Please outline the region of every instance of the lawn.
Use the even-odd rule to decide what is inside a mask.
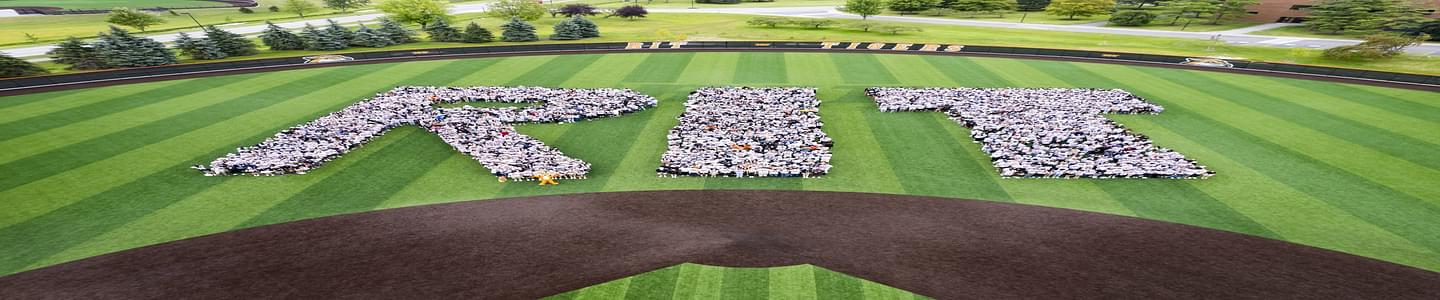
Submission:
[[[106,22],[107,14],[87,14],[85,15],[71,15],[28,17],[0,18],[0,46],[13,46],[34,43],[25,34],[30,34],[37,38],[39,42],[54,42],[73,36],[83,38],[93,37],[99,32],[106,31],[110,25]],[[283,0],[260,0],[260,7],[252,8],[254,12],[249,14],[240,13],[237,8],[197,9],[183,11],[194,15],[199,22],[208,25],[232,24],[238,23],[261,24],[265,20],[299,19],[298,15],[287,11],[271,12],[266,7],[273,6],[282,6]],[[173,15],[166,13],[155,13],[167,23],[146,28],[150,32],[166,32],[181,29],[192,29],[198,26],[186,15]],[[308,13],[307,18],[326,16],[342,16],[337,11],[322,8],[317,12]],[[310,0],[318,5],[321,0]],[[151,0],[159,2],[164,0]]]
[[[906,291],[811,265],[806,265],[766,268],[735,268],[688,264],[683,264],[612,281],[581,289],[544,298],[548,300],[589,299],[913,299],[930,299]]]
[[[822,6],[835,7],[843,5],[844,0],[777,0],[769,2],[744,2],[733,4],[693,3],[688,0],[671,0],[637,1],[599,0],[582,0],[571,2],[563,2],[556,5],[563,5],[573,3],[588,3],[603,8],[616,8],[629,5],[641,5],[648,8],[687,8],[691,7],[702,8],[729,8],[752,7],[791,7]]]
[[[1107,21],[1110,15],[1100,15],[1088,17],[1078,17],[1074,19],[1069,19],[1065,17],[1050,15],[1043,12],[1009,12],[1000,15],[994,14],[947,13],[943,14],[938,14],[931,12],[926,12],[906,14],[902,14],[892,11],[888,11],[882,15],[891,16],[921,17],[993,22],[1020,23],[1070,25],[1100,22]]]
[[[1329,34],[1310,31],[1306,26],[1288,26],[1258,31],[1252,32],[1250,34],[1271,36],[1294,37],[1328,38],[1335,39],[1361,39],[1365,34],[1346,33],[1338,34]]]
[[[66,9],[109,9],[117,7],[144,8],[162,7],[173,8],[219,6],[227,4],[217,2],[194,0],[0,0],[0,7],[58,7]]]
[[[785,189],[890,193],[979,199],[1085,210],[1189,224],[1305,244],[1440,271],[1440,145],[1440,99],[1436,93],[1209,72],[1066,62],[886,54],[760,53],[639,53],[633,54],[512,57],[362,65],[192,79],[0,97],[0,164],[0,254],[1,275],[120,250],[242,228],[344,213],[463,200],[584,192],[684,189]],[[661,99],[658,107],[626,116],[572,124],[526,125],[518,129],[594,166],[590,178],[544,187],[522,182],[499,183],[477,163],[418,128],[398,128],[357,151],[306,175],[273,177],[205,177],[188,168],[339,108],[397,85],[524,85],[562,87],[629,87]],[[869,86],[1084,87],[1123,88],[1166,107],[1164,114],[1111,116],[1115,120],[1210,167],[1220,175],[1204,180],[1061,180],[1000,178],[964,128],[937,113],[883,113],[862,92]],[[833,174],[814,179],[658,178],[654,171],[686,94],[700,86],[747,84],[817,86],[826,131],[836,142]]]

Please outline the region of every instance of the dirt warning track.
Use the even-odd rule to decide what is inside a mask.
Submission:
[[[1327,298],[1440,299],[1440,273],[1280,241],[1177,224],[1069,210],[991,202],[875,194],[785,191],[657,191],[549,196],[431,205],[321,218],[217,234],[120,252],[0,278],[0,298],[182,298],[193,299],[314,298],[474,298],[501,299],[542,297],[685,262],[727,266],[752,267],[812,264],[937,298]]]

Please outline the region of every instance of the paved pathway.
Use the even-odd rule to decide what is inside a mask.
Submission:
[[[870,16],[871,20],[948,25],[1075,32],[1194,39],[1210,39],[1218,36],[1227,43],[1238,45],[1250,45],[1289,48],[1305,48],[1320,49],[1344,45],[1357,44],[1358,40],[1267,36],[1247,34],[1251,32],[1290,25],[1286,24],[1269,24],[1217,32],[1184,32],[1127,28],[1105,27],[1078,25],[1058,25],[968,20],[905,16]],[[841,12],[829,7],[776,7],[772,8],[722,8],[700,9],[651,9],[650,12],[687,13],[720,13],[844,19],[862,19],[857,15]],[[1408,48],[1407,52],[1419,55],[1440,55],[1440,44],[1428,43],[1424,45]]]

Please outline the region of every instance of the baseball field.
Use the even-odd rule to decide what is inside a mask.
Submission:
[[[346,66],[178,80],[0,97],[0,245],[0,276],[117,251],[242,228],[370,210],[479,199],[605,191],[716,189],[773,189],[885,193],[977,199],[1074,209],[1200,226],[1318,247],[1440,272],[1440,136],[1440,93],[1237,74],[1072,62],[886,54],[746,53],[598,54],[469,59]],[[206,177],[187,167],[199,164],[397,85],[593,87],[627,87],[661,99],[657,107],[624,116],[570,124],[523,125],[518,130],[594,165],[589,178],[544,187],[524,182],[501,183],[479,164],[419,128],[400,128],[307,175],[268,177]],[[1159,115],[1115,115],[1110,118],[1209,167],[1218,175],[1204,180],[1116,179],[1001,179],[965,129],[938,113],[888,113],[879,111],[862,89],[876,86],[1123,88],[1165,108]],[[832,173],[816,179],[669,178],[656,176],[655,169],[688,93],[702,86],[805,86],[818,88],[824,129],[835,141]],[[764,281],[812,271],[771,270]],[[680,276],[689,265],[652,276]]]

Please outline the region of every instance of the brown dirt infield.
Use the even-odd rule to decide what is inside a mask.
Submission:
[[[1305,298],[1440,299],[1440,274],[1362,257],[1268,239],[1177,224],[1070,210],[991,202],[875,194],[785,191],[659,191],[564,195],[440,204],[321,218],[223,233],[115,253],[0,278],[0,299],[176,298],[197,299],[310,298],[465,298],[514,299],[546,296],[685,262],[747,267],[811,264],[937,298]]]

